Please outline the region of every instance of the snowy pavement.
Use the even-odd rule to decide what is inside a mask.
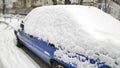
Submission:
[[[0,21],[1,21],[5,22],[9,25],[15,30],[19,29],[20,28],[20,24],[23,18],[10,17],[8,18],[0,17]]]
[[[17,25],[15,26],[16,25],[12,23],[14,23],[18,22],[17,21],[18,20],[16,19],[12,19],[13,20],[14,20],[14,21],[15,22],[10,22],[11,23],[9,25],[13,26],[11,27],[7,25],[3,23],[0,23],[0,68],[40,68],[26,53],[22,50],[21,49],[16,47],[16,42],[17,44],[16,38],[14,34],[14,28],[13,30],[14,25],[16,30],[17,28],[16,29]],[[2,17],[1,19],[0,17],[0,21],[3,21]],[[6,22],[8,22],[10,21],[6,20]],[[15,21],[15,20],[16,20],[16,21],[16,22]]]

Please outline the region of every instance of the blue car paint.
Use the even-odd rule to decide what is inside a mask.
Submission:
[[[39,40],[34,37],[32,38],[27,34],[26,34],[22,31],[19,32],[19,33],[21,37],[19,37],[19,38],[24,45],[25,43],[26,48],[27,47],[35,53],[45,61],[48,63],[50,58],[52,58],[53,54],[54,56],[54,51],[57,49],[48,47],[48,44],[42,40]],[[49,55],[44,53],[44,52],[48,52],[49,54]],[[50,63],[49,62],[49,64],[50,64]]]
[[[36,37],[29,37],[31,36],[25,33],[24,32],[23,30],[19,30],[18,33],[19,34],[18,37],[23,44],[37,55],[41,58],[47,63],[50,65],[51,65],[50,60],[53,59],[57,61],[65,66],[69,68],[76,68],[76,65],[74,64],[72,65],[64,62],[64,60],[59,60],[59,58],[57,58],[54,54],[54,52],[58,49],[54,47],[51,47],[47,44],[50,43],[42,40],[43,39],[39,39]],[[86,56],[81,54],[77,54],[79,57],[78,58],[81,56],[87,59],[81,61],[84,62],[89,60],[91,64],[93,64],[97,63],[98,67],[99,68],[112,68],[110,66],[105,64],[104,62],[100,62],[100,60],[98,59],[94,60],[96,59],[91,59],[87,57]],[[74,57],[76,57],[75,55]]]
[[[42,40],[37,39],[37,37],[32,37],[31,39],[30,35],[29,35],[25,33],[23,32],[25,31],[20,30],[18,31],[19,35],[18,38],[20,39],[21,43],[22,43],[28,48],[41,58],[47,63],[50,65],[51,65],[50,60],[52,59],[57,61],[66,66],[67,67],[72,68],[74,67],[72,67],[68,64],[64,63],[63,61],[59,60],[58,59],[54,57],[54,53],[57,49],[58,48],[48,46],[48,43],[50,42],[46,42],[41,39]],[[46,52],[49,54],[44,53]]]

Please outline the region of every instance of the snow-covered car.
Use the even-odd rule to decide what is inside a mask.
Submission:
[[[120,22],[108,14],[107,14],[100,10],[94,7],[87,6],[63,5],[59,5],[57,6],[45,6],[36,8],[31,11],[25,18],[22,24],[21,23],[21,27],[22,28],[17,31],[15,31],[18,41],[17,47],[18,46],[19,47],[24,46],[19,43],[23,44],[41,58],[53,68],[120,68]]]

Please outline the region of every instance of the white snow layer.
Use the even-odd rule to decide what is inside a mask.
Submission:
[[[97,67],[96,64],[90,64],[90,62],[88,61],[84,62],[80,62],[85,58],[83,56],[79,57],[79,59],[75,58],[72,58],[73,57],[78,55],[76,54],[82,54],[92,59],[97,59],[98,57],[101,61],[110,66],[113,68],[120,68],[120,22],[115,19],[111,16],[94,7],[86,6],[73,6],[67,5],[69,6],[65,6],[61,5],[63,6],[49,6],[39,7],[30,12],[24,21],[25,28],[25,32],[27,33],[43,39],[43,40],[48,41],[55,44],[55,45],[58,49],[55,53],[56,56],[68,63],[72,64],[76,64],[78,68],[93,68]],[[71,56],[71,58],[70,57],[67,56]],[[95,55],[98,54],[100,55]]]
[[[1,23],[0,24],[0,68],[40,68],[31,58],[20,49],[16,47],[16,41],[17,43],[16,38],[17,37],[15,37],[13,28],[6,25],[7,24]]]
[[[8,24],[15,30],[21,29],[20,28],[20,24],[24,17],[16,15],[7,15],[5,16],[9,16],[5,18],[4,19],[4,15],[0,15],[3,16],[3,17],[0,17],[0,21],[6,22]]]

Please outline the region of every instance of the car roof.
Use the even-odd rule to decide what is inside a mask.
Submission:
[[[98,39],[105,38],[101,36],[106,35],[105,34],[105,33],[109,34],[118,35],[120,34],[119,30],[120,28],[120,22],[108,14],[94,7],[89,6],[69,5],[59,5],[55,6],[45,6],[36,8],[28,14],[28,15],[25,19],[27,22],[28,23],[34,22],[32,23],[38,22],[39,25],[39,22],[46,24],[53,23],[54,25],[54,23],[58,25],[64,24],[67,23],[72,23],[74,22],[75,26],[76,24],[78,25],[81,27],[91,35],[96,38]],[[27,19],[29,18],[31,20],[27,20]],[[48,23],[46,23],[44,22],[48,21]],[[101,34],[103,35],[100,36],[100,34]],[[73,21],[73,22],[71,22],[69,21]],[[59,22],[62,21],[61,23]]]

